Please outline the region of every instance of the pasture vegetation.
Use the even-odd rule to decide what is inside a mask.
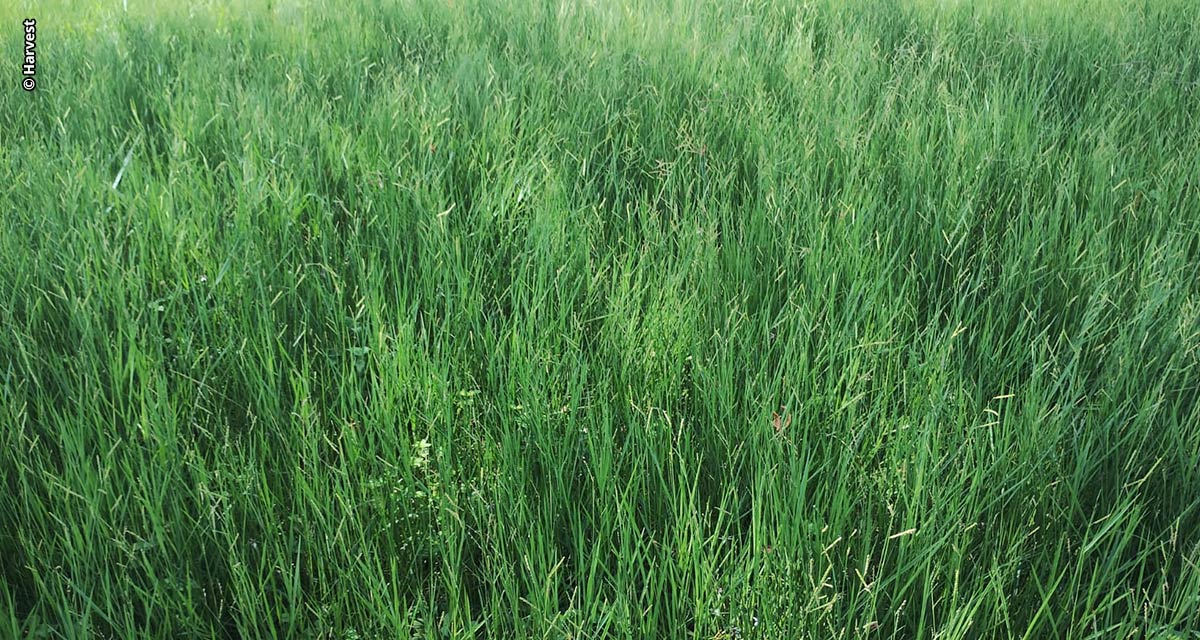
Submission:
[[[200,3],[182,8],[109,1],[49,9],[36,4],[0,9],[0,209],[0,636],[11,638],[979,638],[1200,638],[1200,4],[1186,0],[997,2],[768,0],[572,2],[517,0]],[[20,91],[21,19],[38,19],[38,90]]]

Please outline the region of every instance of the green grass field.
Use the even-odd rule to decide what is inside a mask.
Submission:
[[[0,638],[1161,638],[1200,639],[1200,2],[1188,0],[900,0],[595,0],[209,1],[182,8],[136,1],[23,3],[0,15]],[[21,91],[24,17],[37,19],[37,89]]]

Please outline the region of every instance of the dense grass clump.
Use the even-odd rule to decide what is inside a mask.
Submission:
[[[867,1],[561,2],[518,0],[197,3],[181,8],[105,1],[41,12],[36,5],[0,9],[0,398],[0,637],[10,638],[1054,638],[1200,638],[1200,4],[1186,0]],[[21,18],[38,18],[38,90],[20,91]]]

